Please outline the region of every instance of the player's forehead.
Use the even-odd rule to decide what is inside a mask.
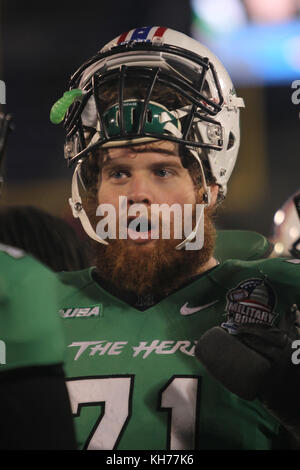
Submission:
[[[181,160],[179,154],[179,147],[176,143],[169,141],[156,141],[138,145],[119,147],[114,147],[105,149],[105,154],[103,160],[103,165],[106,166],[109,162],[120,161],[134,161],[141,155],[147,154],[147,156],[149,155],[158,162],[160,161],[164,162],[170,160],[176,161],[181,165]]]

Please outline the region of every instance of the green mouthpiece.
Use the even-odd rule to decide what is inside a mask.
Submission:
[[[64,94],[52,107],[50,113],[50,119],[53,124],[58,124],[63,121],[64,118],[66,113],[69,108],[77,99],[83,95],[83,93],[81,89],[74,89],[66,92]]]

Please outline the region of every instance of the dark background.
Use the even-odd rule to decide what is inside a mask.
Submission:
[[[1,0],[1,57],[0,78],[6,82],[7,104],[1,108],[12,113],[15,119],[16,129],[10,140],[6,163],[6,185],[4,200],[5,204],[34,204],[58,215],[66,214],[70,191],[71,170],[67,169],[63,156],[64,133],[62,127],[51,124],[49,120],[49,112],[52,105],[68,88],[68,79],[78,66],[110,40],[131,28],[148,25],[163,25],[190,34],[191,10],[188,0],[119,1],[75,2],[53,1],[49,2]],[[242,112],[242,143],[237,165],[229,185],[228,195],[219,222],[219,227],[257,230],[267,235],[270,229],[274,212],[290,194],[300,187],[299,132],[300,128],[299,115],[300,106],[293,105],[291,101],[291,83],[275,86],[264,85],[238,89],[238,94],[244,97],[247,109]]]

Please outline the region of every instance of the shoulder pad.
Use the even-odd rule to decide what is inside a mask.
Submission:
[[[216,245],[214,255],[219,261],[224,261],[228,259],[251,260],[266,258],[270,255],[273,249],[273,244],[265,237],[257,232],[236,230],[217,230]]]

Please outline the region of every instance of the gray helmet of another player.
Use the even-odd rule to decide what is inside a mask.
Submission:
[[[300,258],[300,189],[299,189],[287,199],[280,209],[277,210],[274,216],[273,221],[271,240],[274,245],[274,255],[277,256]]]

